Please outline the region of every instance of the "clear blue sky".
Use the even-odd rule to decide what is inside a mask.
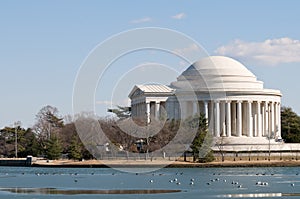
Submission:
[[[146,1],[78,1],[74,0],[30,1],[8,1],[2,0],[0,4],[0,67],[1,71],[0,86],[1,97],[0,110],[0,127],[11,124],[18,120],[28,127],[34,124],[36,114],[44,105],[51,105],[57,107],[62,115],[72,114],[72,98],[73,84],[80,66],[84,59],[95,46],[112,35],[134,28],[151,27],[170,28],[181,32],[193,38],[205,48],[210,55],[227,55],[242,61],[259,79],[265,82],[265,87],[279,89],[283,92],[282,104],[291,107],[300,114],[299,96],[300,52],[300,16],[299,12],[300,2],[295,0],[269,1],[254,0],[244,1],[231,0],[223,1],[210,0],[204,1],[185,1],[181,0],[167,1],[152,0]],[[105,115],[106,105],[99,103],[99,115]],[[99,101],[109,101],[110,97],[104,96],[98,93]]]

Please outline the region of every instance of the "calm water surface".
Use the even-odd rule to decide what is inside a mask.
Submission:
[[[300,167],[286,167],[250,168],[178,168],[165,168],[154,172],[141,174],[131,173],[127,173],[112,169],[106,168],[39,168],[17,167],[0,167],[0,198],[38,198],[42,199],[49,198],[107,198],[111,199],[118,198],[170,198],[174,199],[185,198],[187,199],[200,198],[300,198]],[[182,192],[168,193],[144,193],[133,194],[135,190],[176,190]],[[95,192],[104,190],[111,194],[106,194]],[[118,191],[119,194],[114,194],[113,190]],[[131,190],[130,194],[125,190]]]

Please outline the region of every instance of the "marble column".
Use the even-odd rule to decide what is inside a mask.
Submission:
[[[215,111],[214,116],[215,114],[214,121],[215,119],[214,124],[214,129],[215,127],[214,132],[216,137],[220,137],[220,109],[219,102],[217,101],[215,101],[214,104]]]
[[[248,120],[247,117],[248,119],[247,108],[248,108],[247,101],[243,101],[245,102],[242,102],[242,136],[246,136],[247,138],[248,134],[248,129],[247,131],[248,123],[247,125]]]
[[[179,101],[180,107],[180,114],[181,114],[180,118],[182,119],[186,119],[187,117],[187,107],[188,109],[187,101],[181,101],[180,103]]]
[[[202,102],[204,103],[204,114],[207,121],[208,121],[208,117],[209,113],[208,108],[208,102],[206,101]]]
[[[142,105],[140,102],[138,105],[139,112],[139,116],[141,119],[142,117],[144,121],[144,119],[145,114],[142,109]]]
[[[258,127],[257,129],[258,125],[258,124],[257,120],[258,121],[257,117],[258,119],[257,114],[258,116],[257,109],[257,103],[252,103],[253,105],[253,115],[254,113],[253,125],[254,129],[253,130],[253,137],[257,137],[258,133],[257,135],[258,130],[257,132]]]
[[[262,136],[265,137],[265,111],[266,113],[265,109],[265,105],[263,104],[262,103],[261,110],[262,114],[261,115],[261,121],[262,127],[261,125],[262,132]]]
[[[248,101],[247,104],[247,135],[248,137],[252,137],[253,135],[253,125],[252,120],[253,122],[252,111],[252,101]]]
[[[139,105],[140,106],[140,110],[141,116],[143,119],[144,121],[146,112],[145,110],[144,103],[141,102]]]
[[[274,102],[271,102],[271,135],[275,136],[275,127],[274,129],[275,125],[275,119],[274,115],[275,117]]]
[[[174,113],[174,118],[175,120],[179,119],[180,113],[180,106],[177,100],[175,100],[173,101]]]
[[[159,120],[160,116],[160,102],[158,101],[156,101],[155,106],[155,119],[158,120]]]
[[[176,111],[178,110],[178,106],[177,108],[176,103],[173,99],[171,102],[170,109],[170,113],[171,117],[169,118],[174,119],[176,119],[177,118],[176,113],[177,115]]]
[[[214,135],[214,102],[212,101],[210,101],[209,106],[209,111],[208,109],[209,113],[208,124],[209,126],[208,127],[211,133],[211,135]]]
[[[232,120],[232,124],[231,127],[232,131],[231,129],[232,134],[236,136],[236,131],[237,133],[236,128],[236,103],[234,102],[231,103],[232,107],[231,106],[232,110],[231,114],[232,113],[231,115],[232,117],[231,116]]]
[[[265,108],[265,127],[264,125],[265,129],[264,132],[265,130],[265,136],[268,137],[269,137],[269,109],[268,102],[267,100],[264,104]]]
[[[221,135],[222,137],[226,136],[226,132],[225,119],[226,114],[225,111],[225,104],[226,103],[222,102],[220,104],[220,117],[221,131]]]
[[[132,104],[131,111],[133,112],[131,113],[132,117],[135,117],[135,111],[136,109],[135,104]]]
[[[237,137],[241,137],[242,135],[242,103],[243,102],[239,101],[237,103]]]
[[[281,106],[279,102],[277,104],[278,108],[278,112],[277,117],[278,115],[278,137],[281,138]]]
[[[279,115],[280,115],[279,111],[278,102],[276,102],[274,103],[275,109],[275,116],[274,114],[275,120],[275,137],[278,138],[279,136]]]
[[[230,137],[231,135],[231,105],[230,107],[231,103],[232,102],[228,101],[226,103],[226,127],[227,137]]]
[[[185,101],[184,104],[184,111],[183,109],[184,113],[184,119],[188,118],[191,114],[192,116],[192,110],[190,108],[190,101]]]
[[[147,122],[149,125],[150,121],[150,102],[146,102],[146,114]]]
[[[197,113],[199,116],[198,112],[199,114],[198,109],[198,101],[194,101],[192,102],[193,104],[193,115],[191,116],[195,116]]]
[[[165,112],[168,119],[172,119],[172,115],[171,110],[174,110],[171,108],[173,103],[174,102],[168,101],[168,103],[165,103]]]
[[[145,114],[146,114],[144,110],[143,103],[139,103],[140,115],[141,119],[142,117],[144,121],[145,118]]]
[[[261,126],[261,105],[260,101],[257,101],[257,137],[262,137]]]

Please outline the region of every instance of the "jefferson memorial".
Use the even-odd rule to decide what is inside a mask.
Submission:
[[[278,90],[264,88],[262,81],[257,80],[257,77],[242,64],[232,58],[220,56],[212,56],[201,59],[190,66],[169,85],[159,85],[155,84],[139,85],[135,85],[130,93],[132,118],[142,118],[147,123],[151,123],[152,120],[167,119],[184,119],[201,113],[207,118],[209,131],[213,135],[215,139],[222,139],[223,143],[234,145],[260,144],[261,145],[275,143],[281,140],[280,112],[281,108],[281,92]]]

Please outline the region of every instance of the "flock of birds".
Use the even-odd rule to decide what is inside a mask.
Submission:
[[[228,181],[225,179],[221,180],[220,178],[211,179],[211,180],[205,184],[210,185],[211,185],[215,182],[218,182],[223,181],[223,183],[226,183]],[[269,183],[267,182],[261,181],[257,181],[255,185],[260,186],[269,186]],[[169,183],[174,183],[178,185],[181,185],[181,182],[177,179],[179,178],[169,179]],[[241,184],[237,181],[232,181],[231,184],[237,186],[237,188],[243,188],[243,185]],[[193,178],[191,178],[189,182],[189,185],[195,185],[195,179]],[[36,176],[47,175],[51,175],[50,173],[35,173]],[[79,174],[77,173],[69,173],[69,175],[73,176],[77,176]],[[154,179],[150,179],[149,183],[154,183]],[[179,173],[176,173],[176,175],[183,175],[183,172]],[[267,175],[264,173],[260,174],[258,173],[255,175]],[[295,186],[295,183],[293,183],[289,184],[293,187]],[[58,175],[60,174],[58,173],[52,173],[52,175]],[[78,179],[74,179],[74,182],[77,183],[78,181]],[[219,175],[221,174],[217,174],[213,173],[213,175]],[[296,173],[297,177],[299,174],[300,173]],[[22,173],[22,175],[25,175],[25,173]],[[91,173],[91,175],[94,175],[94,173]],[[112,173],[112,175],[115,175],[115,173]],[[271,175],[273,176],[274,174],[272,173]],[[136,175],[139,175],[137,172]],[[164,174],[160,174],[158,175],[162,175]],[[154,175],[153,173],[152,175]]]
[[[215,182],[221,182],[225,183],[228,181],[225,179],[221,180],[220,178],[211,179],[211,180],[205,184],[210,185],[211,185]],[[257,181],[255,184],[255,185],[260,186],[269,186],[269,183],[264,181]],[[177,179],[179,178],[174,178],[169,180],[170,183],[174,183],[178,185],[181,185],[181,182]],[[243,185],[241,184],[237,181],[231,181],[231,184],[237,186],[237,188],[243,188]],[[191,178],[189,184],[190,185],[194,185],[195,183],[195,179],[193,178]],[[264,176],[266,175],[265,173],[259,174],[258,173],[256,174],[257,176],[260,175]],[[295,185],[295,183],[291,183],[290,186],[294,187]],[[153,183],[154,183],[154,180],[152,179],[148,182]],[[299,175],[299,173],[296,173],[296,175]],[[271,175],[273,176],[274,174],[272,173]],[[215,173],[212,175],[216,175]],[[183,174],[182,172],[181,175]],[[219,173],[218,175],[220,175]],[[177,176],[177,173],[176,174]]]

